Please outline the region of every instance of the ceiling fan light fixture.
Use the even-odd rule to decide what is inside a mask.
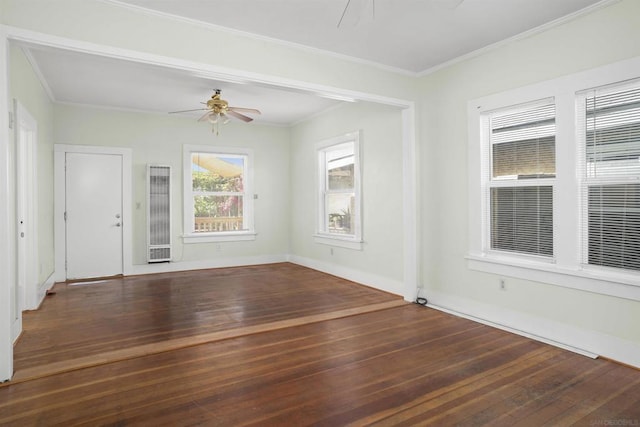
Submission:
[[[252,108],[245,108],[229,106],[228,102],[221,98],[221,90],[216,88],[214,93],[208,101],[202,103],[206,107],[190,110],[183,110],[171,112],[169,113],[180,113],[205,110],[206,111],[198,120],[200,123],[206,121],[212,125],[212,132],[215,132],[217,136],[220,122],[224,125],[228,123],[232,117],[247,123],[252,121],[254,119],[242,113],[255,114],[261,114],[260,110]]]

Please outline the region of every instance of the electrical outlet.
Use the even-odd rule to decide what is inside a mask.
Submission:
[[[215,247],[216,251],[221,251],[221,244],[216,244],[216,245]]]
[[[330,248],[330,255],[333,255],[334,253],[334,249],[332,248]]]
[[[505,279],[500,279],[500,289],[504,291],[506,290],[506,283]]]

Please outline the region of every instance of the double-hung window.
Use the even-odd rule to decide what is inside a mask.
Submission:
[[[469,102],[469,242],[468,265],[471,269],[626,298],[640,300],[640,155],[640,57],[626,61],[491,95]]]
[[[359,142],[359,133],[355,132],[320,143],[317,148],[318,162],[318,223],[316,239],[319,243],[325,243],[355,249],[360,249],[361,241],[361,212]]]
[[[251,190],[251,151],[246,149],[228,149],[187,145],[184,149],[184,226],[186,242],[196,242],[238,240],[250,240],[254,238],[252,208],[253,194]]]
[[[608,86],[578,93],[577,99],[578,121],[578,136],[581,150],[580,161],[580,173],[582,180],[582,262],[587,265],[640,271],[640,81],[620,85]]]
[[[488,240],[491,250],[520,254],[552,257],[554,252],[553,237],[553,202],[555,170],[555,106],[552,99],[488,113],[484,116],[485,130],[488,138],[488,149],[486,153],[490,155],[486,190],[488,223]]]

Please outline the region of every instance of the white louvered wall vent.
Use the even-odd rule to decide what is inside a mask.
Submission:
[[[160,262],[167,262],[171,261],[171,197],[170,193],[171,177],[171,167],[159,165],[147,165],[147,248],[148,246],[147,258],[149,263]]]

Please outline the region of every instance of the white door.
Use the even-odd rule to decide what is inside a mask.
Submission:
[[[123,160],[121,155],[108,154],[66,153],[66,169],[65,178],[66,204],[65,208],[66,222],[66,279],[76,279],[111,276],[123,274],[122,179]]]

